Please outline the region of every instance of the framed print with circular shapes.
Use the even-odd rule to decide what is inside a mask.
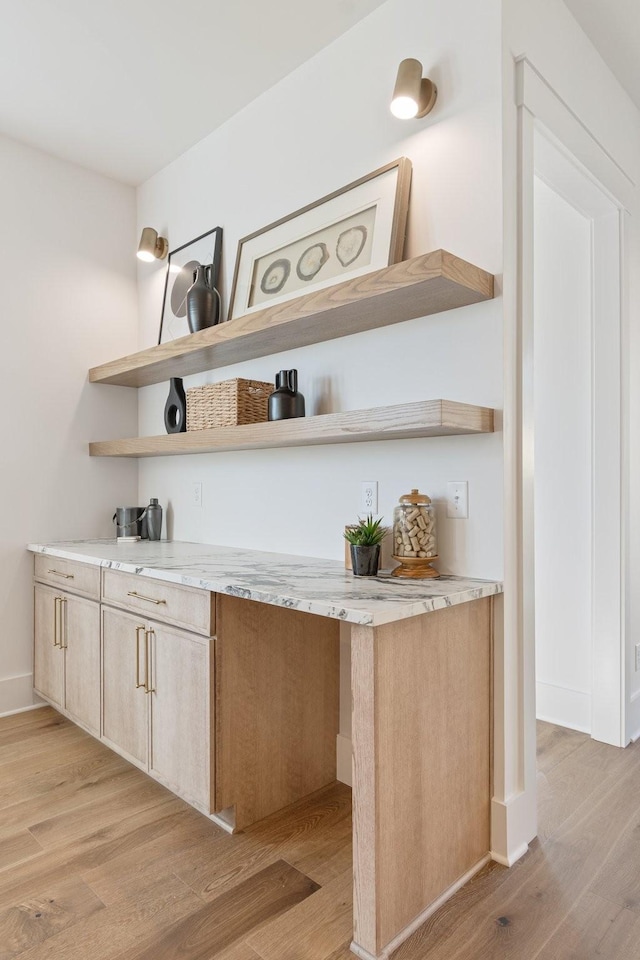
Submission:
[[[242,239],[238,246],[228,319],[233,319],[338,283],[400,261],[403,257],[412,163],[406,158],[401,158]]]

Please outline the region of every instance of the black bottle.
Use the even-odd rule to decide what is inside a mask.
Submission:
[[[148,538],[151,541],[157,541],[161,539],[162,521],[163,510],[157,498],[151,498],[149,506],[146,509],[146,515]]]
[[[186,398],[182,378],[171,378],[170,383],[170,389],[164,411],[164,417],[165,427],[168,434],[173,434],[182,432],[186,432],[187,427],[186,420]]]
[[[275,380],[276,390],[270,395],[268,403],[268,420],[272,421],[300,417],[305,417],[305,405],[304,396],[297,389],[298,381],[296,369],[283,370],[276,374]]]

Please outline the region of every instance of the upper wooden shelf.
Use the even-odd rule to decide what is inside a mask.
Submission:
[[[330,287],[235,319],[182,338],[92,368],[89,372],[90,382],[136,387],[140,387],[292,349],[349,335],[491,299],[493,295],[493,275],[443,250],[438,250]]]
[[[489,433],[494,430],[494,410],[488,408],[445,400],[429,400],[397,405],[284,420],[202,430],[168,435],[90,442],[90,455],[108,457],[146,457],[303,446],[312,445]]]

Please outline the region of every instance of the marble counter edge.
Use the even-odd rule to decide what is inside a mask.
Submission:
[[[390,605],[388,610],[368,610],[342,604],[336,600],[320,600],[274,593],[259,587],[250,588],[243,585],[203,576],[191,576],[179,571],[156,566],[148,567],[125,560],[113,560],[72,551],[67,545],[58,547],[53,544],[28,543],[27,548],[29,552],[116,570],[161,581],[230,595],[339,620],[346,623],[364,626],[379,626],[471,601],[500,595],[504,590],[501,582],[460,577],[460,589],[455,589],[456,580],[452,579],[445,581],[451,585],[451,591],[443,595],[419,599],[389,598],[370,600],[371,604]],[[388,584],[388,579],[375,577],[375,582]],[[472,580],[473,586],[461,586]],[[362,604],[367,602],[363,597]]]

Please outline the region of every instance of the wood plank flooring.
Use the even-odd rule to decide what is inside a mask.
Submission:
[[[351,960],[351,791],[338,783],[232,837],[49,708],[43,709],[0,720],[0,960]],[[587,736],[545,724],[538,725],[540,835],[526,856],[510,870],[490,864],[394,953],[393,960],[640,960],[640,742],[623,751],[591,741]]]

